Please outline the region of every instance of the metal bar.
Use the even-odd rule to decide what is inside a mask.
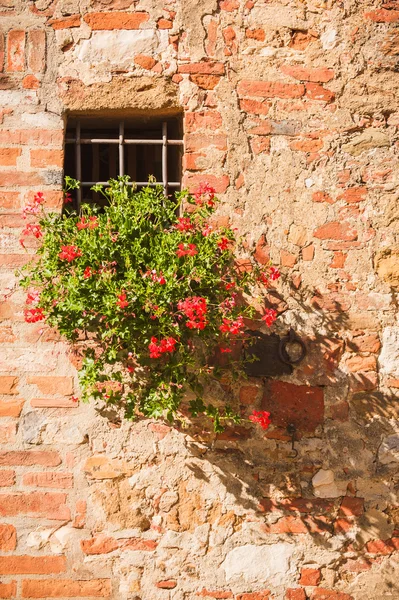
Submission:
[[[168,190],[168,186],[167,175],[168,171],[167,156],[167,122],[162,122],[162,139],[163,143],[162,150],[162,181],[164,189],[164,195],[167,196]]]
[[[124,123],[122,120],[119,125],[119,175],[122,176],[124,175]]]
[[[81,150],[80,136],[81,134],[81,125],[79,120],[76,126],[76,177],[78,181],[81,181],[82,177]],[[80,209],[82,200],[82,190],[80,185],[77,191],[77,210],[79,213]]]
[[[132,145],[163,145],[163,140],[141,139],[124,139],[123,144]],[[81,144],[120,144],[119,138],[113,139],[82,138],[80,141]],[[167,140],[167,145],[182,145],[184,144],[183,140]],[[71,143],[76,143],[76,138],[67,138],[64,142],[68,144]]]

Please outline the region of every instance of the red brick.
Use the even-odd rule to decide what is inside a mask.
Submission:
[[[11,470],[1,470],[0,473],[0,487],[10,487],[14,485],[15,481],[15,471]]]
[[[173,29],[173,21],[167,19],[161,18],[157,20],[157,28],[161,30]]]
[[[11,551],[15,550],[16,546],[17,539],[16,534],[16,530],[14,526],[9,524],[0,524],[0,551]]]
[[[301,588],[291,588],[286,590],[285,599],[286,600],[306,600],[306,596],[305,591]]]
[[[270,151],[270,138],[265,136],[261,136],[254,138],[250,139],[250,143],[252,152],[256,155],[258,155],[262,153],[269,153]]]
[[[311,100],[318,100],[326,102],[330,102],[334,100],[335,94],[331,91],[326,89],[322,86],[316,83],[306,83],[306,98],[309,98]]]
[[[7,40],[7,71],[13,72],[17,72],[24,71],[25,65],[25,32],[18,30],[13,30],[9,32]]]
[[[341,592],[327,589],[323,588],[316,588],[311,592],[310,600],[353,600],[353,597],[351,595]]]
[[[252,592],[248,593],[240,594],[236,597],[236,600],[269,600],[270,596],[270,590],[262,590],[264,591]]]
[[[32,255],[24,254],[13,254],[9,253],[7,254],[0,254],[0,267],[12,267],[10,268],[20,267],[26,264],[32,260]]]
[[[213,90],[217,86],[220,81],[220,77],[215,75],[210,75],[194,74],[189,76],[190,80],[200,88],[206,90]]]
[[[340,508],[340,512],[346,516],[350,516],[357,517],[362,515],[364,511],[364,499],[356,497],[345,496],[342,500]]]
[[[258,263],[263,264],[269,264],[270,260],[270,247],[267,242],[265,235],[262,235],[259,239],[256,245],[254,253],[254,257]]]
[[[366,549],[368,553],[372,554],[385,555],[389,555],[393,553],[397,549],[396,544],[393,543],[392,540],[389,539],[384,541],[382,540],[375,540],[369,541],[366,545]]]
[[[358,203],[366,199],[367,193],[367,187],[353,187],[348,189],[344,193],[337,197],[337,200],[343,200],[348,203]]]
[[[245,30],[245,34],[246,38],[250,39],[254,39],[258,41],[264,41],[265,39],[265,33],[264,29],[260,28],[255,28],[257,29],[247,29]]]
[[[290,148],[293,150],[305,152],[309,153],[310,152],[316,152],[323,147],[323,141],[319,139],[305,139],[301,140],[296,140],[290,143]]]
[[[267,103],[263,102],[249,99],[240,99],[240,109],[250,114],[263,115],[267,115],[271,106]]]
[[[59,130],[29,129],[23,130],[16,129],[14,130],[4,129],[0,131],[0,144],[11,144],[37,146],[48,146],[53,145],[62,146],[63,142],[63,132]],[[31,177],[31,172],[28,176]]]
[[[47,168],[50,166],[63,167],[63,151],[54,149],[50,150],[46,149],[35,149],[30,151],[30,161],[31,167],[38,168]]]
[[[185,186],[189,189],[193,191],[202,183],[207,183],[215,189],[217,194],[224,193],[229,185],[229,178],[226,174],[219,177],[214,175],[208,174],[194,174],[196,175],[185,176]]]
[[[60,573],[66,571],[66,560],[64,556],[30,556],[23,555],[19,556],[3,556],[0,562],[0,574],[6,575],[27,574],[41,574]]]
[[[84,19],[92,30],[132,30],[139,29],[142,24],[148,21],[149,17],[148,13],[144,12],[136,12],[132,13],[122,12],[112,12],[94,13],[85,14]]]
[[[302,249],[302,259],[305,261],[312,261],[314,257],[314,255],[315,249],[313,244],[310,245]]]
[[[6,424],[0,424],[0,444],[11,444],[15,442],[16,434],[16,424],[14,423],[10,423]]]
[[[73,476],[71,473],[55,472],[47,471],[49,472],[35,472],[25,473],[23,476],[23,485],[30,486],[44,487],[51,488],[73,488]]]
[[[4,401],[0,401],[0,417],[19,417],[23,407],[24,403],[23,399],[19,400],[15,399],[16,400]]]
[[[63,398],[35,398],[30,401],[30,405],[34,408],[78,408],[79,402],[69,397],[65,397]]]
[[[350,372],[355,373],[361,371],[375,371],[377,367],[377,362],[375,356],[370,356],[366,357],[360,356],[354,356],[347,359],[345,364],[349,371]]]
[[[195,152],[202,149],[206,149],[213,146],[220,150],[227,150],[227,136],[224,134],[214,134],[216,135],[206,134],[208,135],[190,133],[185,136],[185,146],[186,152]]]
[[[324,192],[320,191],[317,191],[312,194],[312,201],[315,202],[326,202],[330,204],[334,204],[334,200],[331,197],[331,196]]]
[[[4,187],[21,186],[26,186],[29,180],[30,185],[40,186],[46,183],[46,179],[38,173],[31,172],[15,171],[5,171],[0,173],[0,186]]]
[[[368,334],[364,335],[360,335],[355,337],[351,340],[347,342],[348,349],[354,352],[363,352],[378,353],[381,347],[381,343],[378,334]]]
[[[17,394],[18,377],[12,376],[0,376],[0,395],[13,395]],[[12,415],[1,415],[4,416],[14,416]]]
[[[12,581],[8,583],[0,583],[0,598],[3,599],[8,599],[16,597],[17,589],[17,583],[16,581]]]
[[[373,21],[379,23],[390,23],[399,21],[399,10],[388,10],[381,8],[383,9],[378,9],[364,14],[365,18]]]
[[[299,584],[305,586],[317,586],[321,580],[321,576],[320,569],[316,568],[302,568],[300,577]]]
[[[332,80],[335,75],[333,69],[323,68],[308,68],[297,65],[284,65],[280,68],[282,72],[298,80],[316,83],[326,83]]]
[[[316,229],[313,235],[319,239],[332,240],[351,241],[356,240],[358,236],[357,231],[352,228],[348,223],[342,222],[330,222]]]
[[[287,424],[294,423],[299,431],[312,432],[323,422],[324,412],[324,398],[323,389],[319,387],[312,387],[304,385],[296,385],[280,381],[268,381],[262,401],[262,410],[268,410],[271,414],[272,423],[276,426],[286,428]]]
[[[21,155],[22,151],[20,148],[0,148],[0,166],[16,166],[17,158]]]
[[[44,30],[37,29],[28,31],[28,68],[34,73],[42,73],[45,71],[46,63],[45,59],[46,49],[46,35]]]
[[[0,343],[13,343],[16,339],[11,326],[0,326]]]
[[[101,534],[97,536],[90,539],[81,540],[80,544],[83,552],[88,555],[93,555],[106,554],[112,552],[120,547],[120,543],[116,538],[109,537],[104,534]]]
[[[0,208],[9,209],[15,209],[20,208],[21,204],[20,199],[20,192],[8,192],[0,191]]]
[[[22,581],[22,598],[39,598],[92,597],[107,597],[111,596],[111,581],[107,579],[81,580],[75,580],[67,579],[62,580],[53,578],[48,580],[26,580]]]
[[[150,70],[155,66],[156,62],[157,61],[153,58],[145,55],[140,54],[135,56],[134,62],[139,66],[143,68],[143,69]]]
[[[280,255],[280,262],[283,267],[291,268],[295,265],[297,260],[297,256],[284,250],[281,250]]]
[[[174,589],[177,585],[177,581],[175,580],[163,580],[165,581],[160,581],[156,583],[156,587],[160,588],[161,589]]]
[[[22,85],[24,89],[38,89],[40,86],[40,81],[32,74],[28,74],[30,75],[25,76],[22,82]]]
[[[237,89],[239,96],[244,97],[250,96],[255,97],[274,98],[272,97],[287,98],[299,98],[303,96],[305,92],[305,87],[301,84],[286,84],[277,82],[242,80],[238,85]]]
[[[336,535],[345,534],[351,530],[354,526],[354,522],[351,520],[347,518],[337,518],[334,523],[334,532]]]
[[[44,193],[44,208],[61,208],[63,204],[63,198],[62,191],[56,190],[46,190]],[[34,198],[35,192],[28,192],[27,198],[27,202],[32,202],[33,198]]]
[[[219,6],[221,10],[223,10],[227,12],[232,12],[237,9],[239,8],[239,0],[220,0]]]
[[[233,595],[231,591],[215,590],[209,590],[204,588],[199,592],[197,592],[197,596],[208,598],[212,598],[218,600],[224,600],[228,599],[233,598]]]
[[[332,419],[337,420],[343,422],[347,420],[348,420],[349,412],[349,406],[348,402],[344,401],[342,401],[334,404],[330,406],[330,414]]]
[[[72,527],[79,529],[83,528],[85,525],[86,514],[87,506],[87,502],[84,500],[79,500],[76,502],[75,511],[75,517],[72,523]]]
[[[255,404],[259,394],[259,388],[254,386],[246,385],[248,386],[241,386],[239,394],[240,400],[240,404],[251,405]]]
[[[78,27],[81,25],[81,18],[79,14],[74,14],[76,15],[72,15],[62,18],[49,20],[48,23],[54,30],[58,30],[62,29]]]
[[[332,262],[328,265],[331,268],[340,269],[344,268],[345,262],[347,257],[347,253],[339,252],[340,251],[336,252],[335,251]]]
[[[306,525],[301,517],[287,516],[288,517],[283,517],[276,522],[270,525],[266,525],[265,529],[267,533],[278,534],[304,534],[308,533],[308,529]]]
[[[48,451],[24,451],[4,451],[0,452],[0,465],[21,466],[41,465],[42,466],[58,466],[62,462],[58,452]]]
[[[214,75],[224,75],[225,71],[225,67],[223,63],[213,62],[202,62],[198,63],[194,63],[182,64],[178,66],[178,72],[183,74]]]
[[[208,110],[210,111],[203,111],[195,113],[189,112],[185,112],[185,131],[188,133],[194,132],[201,129],[208,129],[214,131],[222,127],[222,121],[221,114],[217,111]]]
[[[70,511],[65,502],[67,495],[63,493],[32,492],[23,494],[0,494],[0,515],[5,516],[15,516],[21,514],[25,514],[37,518],[42,518],[60,520],[69,520],[70,516]]]

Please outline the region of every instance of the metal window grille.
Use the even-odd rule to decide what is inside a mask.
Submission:
[[[126,123],[123,119],[117,123],[113,121],[115,134],[119,129],[119,135],[112,137],[90,137],[87,129],[82,137],[82,131],[84,123],[80,119],[75,122],[73,131],[69,126],[65,143],[69,145],[74,145],[75,155],[74,162],[75,176],[80,182],[80,187],[77,191],[77,209],[81,205],[83,188],[89,188],[98,183],[106,186],[107,181],[88,181],[82,180],[82,146],[93,145],[93,168],[92,173],[97,175],[99,171],[98,164],[98,149],[101,144],[108,146],[114,157],[112,168],[114,172],[113,176],[131,175],[125,167],[125,152],[126,146],[133,146],[138,147],[161,146],[161,165],[162,181],[155,183],[148,183],[148,181],[131,181],[130,185],[144,186],[149,185],[157,185],[161,182],[166,196],[169,189],[179,189],[181,184],[179,181],[170,181],[168,177],[168,148],[172,146],[183,148],[183,139],[168,139],[168,122],[163,120],[160,124],[160,138],[145,137],[146,129],[141,130],[143,138],[125,137]],[[101,123],[96,121],[97,127],[101,127]],[[116,148],[118,152],[118,160],[116,153]],[[118,162],[118,168],[115,167]]]

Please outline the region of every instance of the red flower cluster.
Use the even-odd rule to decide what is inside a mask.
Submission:
[[[190,256],[194,256],[198,253],[196,245],[191,243],[189,244],[185,244],[182,243],[178,244],[178,249],[176,253],[178,257],[182,257],[186,255]]]
[[[34,323],[45,319],[45,315],[43,313],[43,309],[41,308],[33,308],[31,309],[26,309],[24,312],[25,321],[28,323]]]
[[[213,231],[213,227],[209,224],[207,224],[202,230],[202,234],[204,237],[208,237]]]
[[[223,236],[217,244],[219,248],[219,249],[223,251],[228,249],[228,245],[229,241],[227,238],[224,237]]]
[[[266,411],[258,411],[254,410],[252,414],[249,416],[249,420],[253,422],[254,423],[258,423],[262,428],[266,430],[269,426],[271,422],[270,417],[270,413]]]
[[[37,303],[40,299],[40,291],[34,290],[33,291],[28,293],[27,295],[26,304],[28,304],[28,305]]]
[[[215,193],[215,189],[207,183],[201,183],[197,189],[193,193],[196,204],[202,206],[205,202],[209,207],[213,207],[215,204],[214,199]]]
[[[272,309],[265,309],[265,313],[261,318],[265,323],[269,328],[277,319],[277,314],[276,310]]]
[[[158,275],[155,269],[151,271],[147,271],[144,276],[144,277],[149,276],[153,282],[160,283],[158,284],[162,285],[166,284],[166,280],[162,274],[162,272]]]
[[[152,337],[149,346],[150,354],[150,358],[159,358],[163,353],[170,352],[170,353],[175,351],[175,347],[177,342],[174,338],[170,337],[163,339],[158,343],[158,339],[156,337]]]
[[[38,192],[34,197],[33,201],[25,206],[22,212],[25,219],[28,214],[32,214],[35,215],[39,213],[41,205],[44,203],[44,197],[42,192]]]
[[[90,266],[87,266],[84,271],[83,276],[84,279],[87,279],[94,275],[97,272],[93,270],[92,269]]]
[[[244,327],[244,321],[242,316],[238,316],[236,320],[229,319],[227,318],[223,318],[223,324],[219,327],[220,331],[226,333],[230,333],[234,335],[241,333]]]
[[[280,276],[281,275],[279,270],[275,267],[271,266],[273,267],[270,267],[270,278],[272,281],[277,280]]]
[[[175,229],[182,232],[188,231],[192,231],[194,228],[194,226],[191,221],[189,217],[180,217],[178,218],[178,222],[175,226]]]
[[[41,226],[38,224],[34,224],[28,223],[22,233],[22,235],[27,235],[31,234],[38,239],[42,237],[43,236]]]
[[[121,293],[121,294],[117,296],[118,299],[116,303],[118,307],[122,309],[127,307],[129,304],[129,302],[125,299],[127,298],[127,294],[124,292]]]
[[[186,326],[191,329],[203,330],[206,326],[208,322],[206,319],[207,306],[207,302],[205,298],[201,297],[189,297],[184,300],[178,301],[178,308],[188,319]]]
[[[85,216],[82,216],[80,221],[76,224],[78,230],[89,229],[93,230],[93,229],[97,228],[99,224],[98,222],[98,218],[94,216],[90,216],[88,220]]]
[[[61,260],[68,260],[66,261],[71,262],[75,259],[81,256],[82,256],[82,252],[77,246],[73,245],[61,246],[61,251],[58,255]]]

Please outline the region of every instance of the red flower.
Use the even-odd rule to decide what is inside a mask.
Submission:
[[[87,279],[94,275],[95,273],[90,266],[87,266],[84,271],[83,275],[84,279]]]
[[[162,272],[158,275],[155,269],[151,271],[147,271],[147,274],[146,272],[145,276],[149,275],[153,281],[162,285],[166,284],[166,280],[162,274]]]
[[[176,253],[178,257],[182,257],[186,255],[193,256],[194,256],[198,253],[196,245],[191,243],[189,244],[185,244],[182,243],[178,244],[178,249]]]
[[[174,227],[181,232],[190,231],[194,229],[194,226],[191,221],[189,217],[178,217],[178,222]]]
[[[226,347],[227,348],[221,347],[220,348],[220,352],[223,353],[231,353],[232,351],[231,349]]]
[[[272,309],[265,309],[265,313],[261,318],[266,324],[269,327],[275,322],[277,318],[277,314],[276,310]]]
[[[211,225],[207,224],[202,231],[202,235],[205,237],[209,236],[212,232],[213,231],[213,227]]]
[[[31,214],[35,215],[39,213],[40,211],[40,207],[44,202],[44,197],[42,192],[38,192],[34,197],[32,202],[26,205],[22,212],[25,219],[27,214]]]
[[[94,216],[90,216],[88,221],[84,215],[79,222],[78,221],[76,225],[78,229],[78,230],[87,229],[94,229],[99,226],[98,225],[98,218]]]
[[[207,306],[207,302],[205,298],[201,297],[189,297],[184,300],[178,301],[178,308],[188,319],[186,326],[191,329],[203,330],[209,322],[206,320]]]
[[[259,281],[265,285],[267,287],[269,284],[269,280],[268,276],[264,273],[262,272],[259,277]]]
[[[65,204],[70,203],[74,202],[73,201],[71,194],[69,192],[65,192],[64,195],[64,202]]]
[[[226,283],[225,288],[227,291],[234,288],[236,284],[235,284],[234,280],[233,282]]]
[[[33,304],[39,301],[40,299],[40,292],[36,290],[33,291],[28,293],[27,296],[26,304],[31,305],[29,304]]]
[[[118,298],[116,305],[120,307],[119,308],[123,309],[126,308],[129,304],[130,303],[126,300],[127,296],[125,292],[122,292],[121,294],[117,296]]]
[[[31,309],[26,309],[24,312],[25,321],[28,323],[34,323],[45,319],[45,315],[43,313],[43,309],[41,308],[33,308]]]
[[[209,207],[213,207],[215,203],[214,200],[215,193],[215,189],[207,183],[201,183],[198,188],[194,192],[195,204],[202,206],[205,202]]]
[[[73,245],[68,245],[70,246],[61,246],[61,251],[58,255],[61,260],[68,260],[66,261],[71,262],[75,259],[81,256],[82,256],[82,252],[77,246]]]
[[[219,327],[220,331],[227,333],[227,332],[236,335],[242,332],[242,331],[244,327],[244,321],[242,316],[238,316],[236,320],[233,320],[225,318],[223,320],[223,324]]]
[[[149,346],[150,354],[150,358],[159,358],[162,354],[167,352],[171,353],[175,351],[175,347],[177,342],[173,337],[163,338],[158,344],[158,340],[156,337],[152,337]]]
[[[278,269],[274,267],[270,267],[270,279],[274,281],[275,280],[277,280],[280,276],[281,275]]]
[[[270,417],[270,413],[266,411],[258,411],[254,410],[252,414],[249,416],[249,420],[255,423],[256,423],[260,424],[261,428],[267,430],[271,422]]]
[[[228,249],[228,245],[229,241],[227,238],[224,237],[223,236],[217,244],[220,249],[221,250],[223,251]]]

